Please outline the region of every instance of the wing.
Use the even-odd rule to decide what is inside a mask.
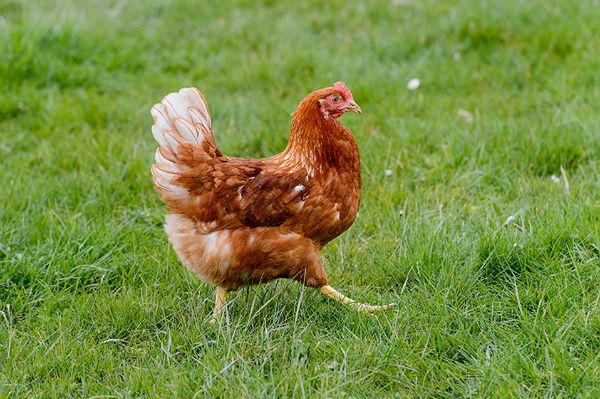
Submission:
[[[240,220],[243,225],[248,227],[269,226],[279,226],[296,218],[302,210],[305,201],[312,189],[312,185],[308,181],[306,173],[298,171],[291,174],[273,171],[266,167],[258,174],[249,180],[238,189]]]
[[[197,229],[203,233],[229,228],[269,226],[278,226],[298,216],[302,209],[303,201],[310,192],[311,188],[304,173],[298,171],[292,174],[277,172],[277,168],[270,164],[269,159],[249,159],[222,157],[207,157],[202,149],[192,145],[180,145],[177,152],[179,169],[169,182],[178,188],[177,195],[161,194],[172,213],[182,214],[197,222]]]

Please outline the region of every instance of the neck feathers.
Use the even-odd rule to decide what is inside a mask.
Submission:
[[[305,169],[310,177],[325,173],[330,167],[334,166],[336,153],[335,149],[337,140],[347,131],[337,120],[331,118],[325,119],[318,106],[319,93],[315,92],[305,98],[293,114],[288,145],[286,149],[281,155],[283,161],[281,166],[289,168],[291,172],[298,170]]]

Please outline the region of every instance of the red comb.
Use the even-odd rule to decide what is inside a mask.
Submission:
[[[333,86],[333,88],[339,91],[342,95],[346,101],[353,100],[352,94],[350,91],[343,82],[339,81],[340,82],[336,82]]]

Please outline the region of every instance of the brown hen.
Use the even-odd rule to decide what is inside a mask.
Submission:
[[[291,278],[320,291],[331,298],[365,311],[386,309],[394,305],[376,306],[357,303],[330,287],[318,253],[321,248],[352,225],[359,209],[361,184],[359,152],[353,134],[337,120],[346,111],[361,112],[345,84],[338,82],[334,86],[315,91],[306,96],[293,114],[288,145],[283,152],[270,158],[258,159],[236,158],[223,155],[216,145],[212,129],[209,108],[203,95],[196,88],[185,88],[170,94],[152,108],[153,123],[152,132],[160,146],[156,152],[156,162],[152,167],[154,184],[168,208],[165,229],[179,259],[205,282],[217,287],[214,321],[226,299],[227,292],[249,285],[263,283],[279,278]]]

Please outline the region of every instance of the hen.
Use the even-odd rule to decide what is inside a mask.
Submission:
[[[283,152],[270,158],[258,159],[235,158],[223,155],[215,143],[208,105],[203,95],[196,88],[185,88],[170,94],[152,108],[153,123],[152,133],[159,145],[152,171],[154,185],[168,208],[165,230],[180,260],[204,281],[216,287],[216,299],[213,322],[226,300],[227,293],[240,287],[267,282],[279,278],[290,278],[317,289],[328,297],[365,311],[386,309],[395,305],[377,306],[358,303],[340,293],[328,285],[328,279],[320,260],[320,249],[352,225],[359,209],[361,181],[359,152],[353,134],[337,120],[345,111],[362,112],[344,83],[338,82],[333,86],[312,92],[303,99],[293,114],[288,145]]]

